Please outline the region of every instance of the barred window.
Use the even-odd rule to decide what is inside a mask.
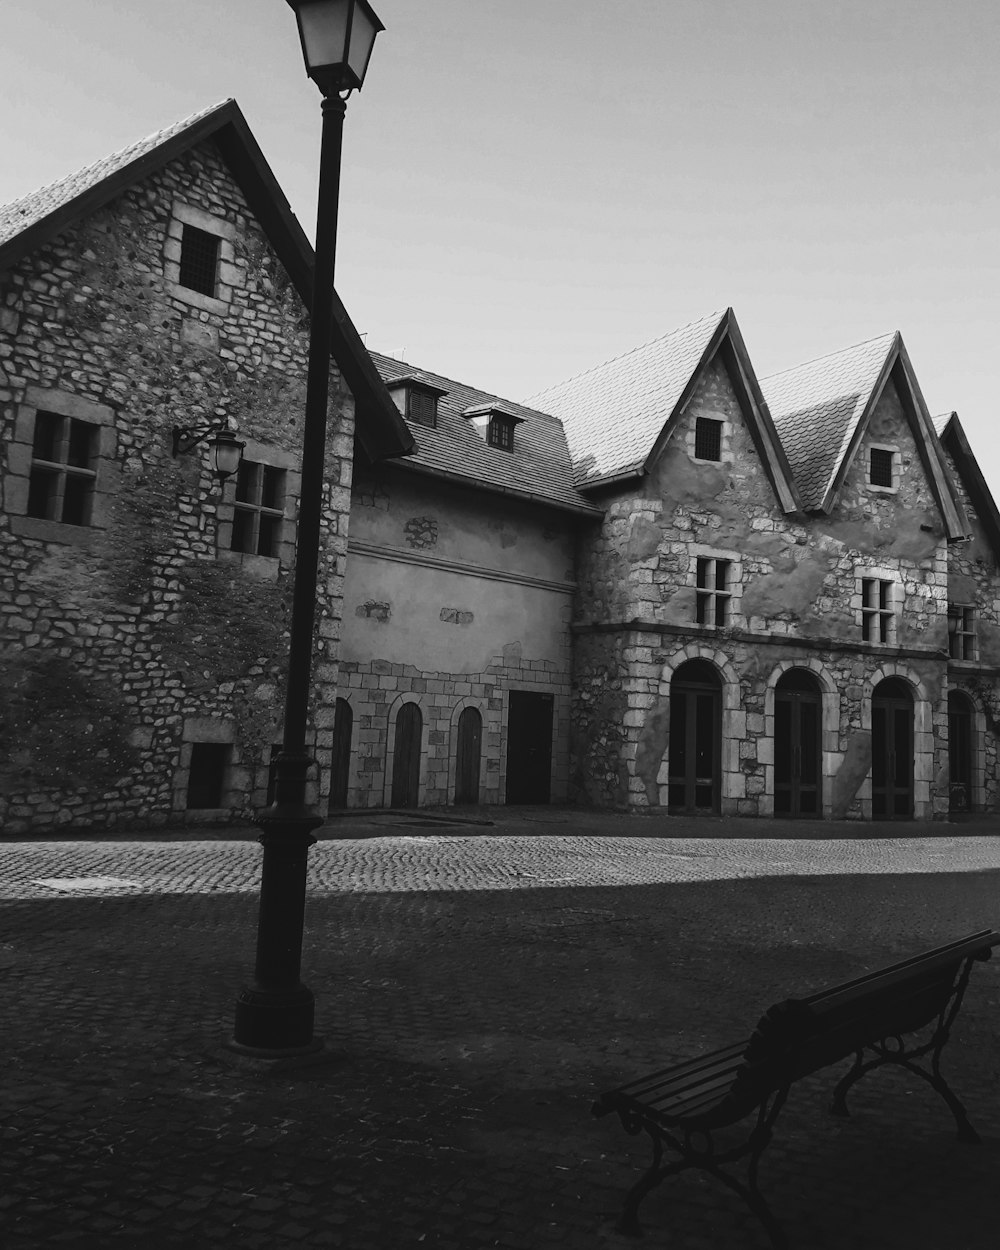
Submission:
[[[721,458],[722,422],[716,419],[699,417],[696,421],[695,428],[695,458],[718,462]]]
[[[976,632],[975,611],[973,606],[961,604],[948,604],[949,654],[952,659],[975,660]]]
[[[237,552],[274,557],[279,554],[284,515],[285,471],[262,463],[244,459],[240,465],[237,478],[233,518],[231,549]]]
[[[189,224],[184,224],[182,233],[179,269],[179,281],[180,285],[209,296],[215,297],[220,238]]]
[[[90,525],[95,490],[99,427],[89,422],[39,409],[35,417],[27,512],[28,516],[79,526]]]
[[[891,581],[865,577],[862,581],[862,637],[865,642],[888,643],[894,642],[894,609],[892,595],[893,585]]]
[[[870,450],[869,475],[869,484],[885,488],[891,488],[894,484],[894,452],[888,449],[873,447]]]
[[[729,603],[731,595],[730,582],[731,564],[730,560],[698,557],[696,569],[696,620],[698,624],[716,627],[723,627],[729,622]]]

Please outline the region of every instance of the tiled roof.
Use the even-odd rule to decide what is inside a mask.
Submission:
[[[580,486],[640,469],[697,368],[725,313],[714,313],[529,398],[531,403],[558,417],[563,423],[573,460],[575,481]]]
[[[787,457],[805,509],[819,508],[836,474],[898,336],[893,332],[760,380],[760,385]]]
[[[96,162],[58,181],[0,207],[0,246],[8,241],[134,162],[230,101],[224,101],[201,111]]]
[[[438,474],[482,489],[520,496],[563,509],[596,515],[601,512],[575,490],[569,452],[562,426],[555,417],[465,385],[442,376],[373,352],[369,354],[385,383],[404,377],[421,381],[447,392],[438,401],[437,428],[406,422],[417,443],[416,452],[396,463],[401,467]],[[462,416],[463,410],[488,404],[519,418],[512,452],[490,446],[468,418]]]

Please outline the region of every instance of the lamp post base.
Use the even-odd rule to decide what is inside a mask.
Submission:
[[[255,985],[244,988],[237,997],[233,1039],[230,1047],[240,1053],[263,1058],[309,1054],[322,1048],[322,1041],[313,1038],[314,996],[306,986],[300,985],[286,989],[270,989]]]

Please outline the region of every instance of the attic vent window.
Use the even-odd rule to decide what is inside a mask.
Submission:
[[[487,441],[490,446],[512,452],[514,443],[514,429],[515,423],[510,417],[494,416],[489,423],[487,431]]]
[[[219,237],[186,223],[183,228],[179,269],[179,284],[187,288],[209,296],[215,296],[220,242]]]
[[[699,417],[696,421],[695,430],[695,458],[717,462],[721,460],[722,433],[722,421],[710,418]]]
[[[876,487],[892,489],[894,485],[895,456],[893,450],[886,448],[872,447],[870,451],[869,474],[869,484]]]
[[[437,396],[414,390],[410,390],[408,394],[407,413],[408,418],[417,423],[428,427],[435,428],[437,423]]]

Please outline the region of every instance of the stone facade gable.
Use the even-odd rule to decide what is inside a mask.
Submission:
[[[5,690],[0,816],[5,829],[148,823],[186,816],[194,794],[212,797],[210,818],[246,815],[265,800],[270,747],[279,740],[308,330],[308,316],[211,141],[186,152],[0,275],[0,410],[3,420],[2,581],[6,611],[0,641]],[[335,416],[328,435],[328,495],[321,560],[317,686],[333,700],[352,467],[353,423],[351,399],[334,375]],[[235,480],[217,487],[203,446],[176,458],[172,453],[172,429],[226,421],[247,443],[246,458],[269,469],[267,517],[238,506]],[[95,488],[76,515],[38,516],[39,415],[86,446]],[[183,232],[190,225],[217,239],[212,295],[185,286],[178,266]],[[190,776],[204,771],[218,785],[189,789]],[[330,731],[320,730],[317,750],[329,752]]]

